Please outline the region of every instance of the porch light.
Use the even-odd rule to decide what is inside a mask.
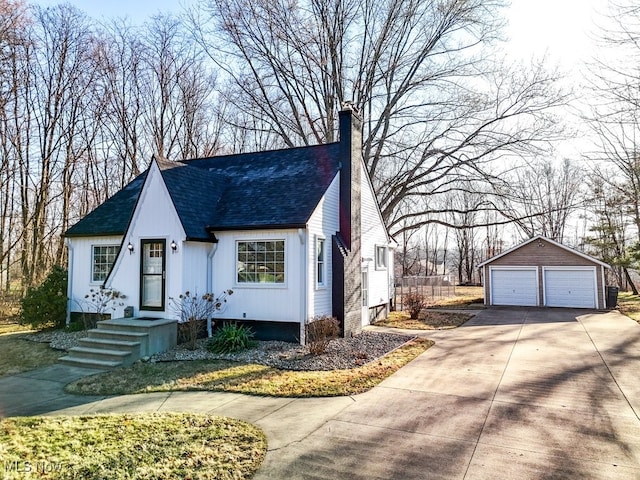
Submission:
[[[127,246],[127,248],[130,254],[133,254],[134,250],[134,247],[130,241]]]
[[[175,241],[173,239],[170,245],[172,252],[173,253],[175,253],[177,249],[177,245]]]

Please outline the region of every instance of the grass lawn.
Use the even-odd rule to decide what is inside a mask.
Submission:
[[[396,328],[408,329],[425,330],[449,329],[458,327],[474,316],[472,315],[463,313],[451,312],[440,312],[425,310],[420,314],[419,319],[411,319],[408,313],[404,312],[390,312],[387,319],[377,321],[374,325]]]
[[[21,333],[8,333],[0,335],[0,377],[19,373],[37,368],[54,364],[62,356],[67,352],[50,349],[48,344],[34,342],[24,339],[27,334]]]
[[[620,312],[636,321],[640,322],[640,296],[635,296],[630,292],[619,292],[618,299],[618,307]]]
[[[29,326],[20,324],[12,320],[6,319],[2,319],[4,320],[0,320],[0,336],[7,333],[26,332],[31,331]]]
[[[434,299],[436,302],[428,307],[432,308],[484,308],[483,300],[484,296],[483,287],[455,286],[455,296]]]
[[[258,395],[285,397],[320,397],[350,395],[365,392],[373,387],[433,345],[432,341],[424,339],[414,339],[383,357],[358,368],[344,370],[322,371],[288,371],[255,364],[245,364],[223,361],[191,361],[148,363],[137,363],[132,366],[80,379],[68,385],[65,390],[70,393],[92,395],[114,395],[153,392],[202,390],[211,391],[222,391]]]
[[[219,479],[246,479],[251,477],[264,459],[267,443],[264,434],[256,427],[238,420],[206,415],[163,413],[165,414],[113,415],[78,417],[30,417],[0,419],[0,457],[2,461],[3,479],[44,478],[69,479],[158,479],[162,478]]]

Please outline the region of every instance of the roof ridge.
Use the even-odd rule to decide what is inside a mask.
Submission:
[[[206,157],[199,157],[181,160],[178,162],[185,165],[189,165],[203,161],[208,161],[223,160],[232,158],[269,155],[284,152],[290,153],[293,151],[297,151],[309,149],[320,149],[339,145],[338,141],[321,144],[308,145],[293,147],[284,147],[275,149],[236,153],[231,153],[220,155],[214,155]]]

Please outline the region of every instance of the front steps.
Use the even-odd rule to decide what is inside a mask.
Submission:
[[[143,357],[162,352],[174,347],[177,342],[177,324],[176,320],[164,319],[143,320],[135,318],[122,318],[97,322],[97,328],[88,331],[88,337],[81,339],[79,346],[70,348],[67,356],[60,358],[59,361],[69,365],[100,369],[111,369],[131,364]]]

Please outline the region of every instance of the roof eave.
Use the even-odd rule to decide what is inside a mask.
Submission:
[[[598,264],[606,268],[611,268],[611,266],[593,257],[573,249],[541,235],[538,235],[526,241],[511,248],[481,263],[476,267],[479,269],[509,254],[514,251],[519,249],[537,240],[543,240],[564,250],[579,256],[585,259]]]
[[[62,234],[62,238],[90,238],[112,236],[123,236],[124,232],[120,231],[116,232],[105,232],[83,233],[69,233],[68,231]]]
[[[206,229],[209,233],[225,231],[234,231],[269,230],[301,229],[306,229],[307,226],[306,223],[290,223],[286,224],[270,224],[248,225],[226,226],[207,226]]]

